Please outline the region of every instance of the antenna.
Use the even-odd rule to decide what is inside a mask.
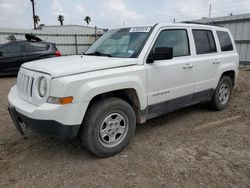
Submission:
[[[211,17],[212,5],[213,4],[210,4],[209,11],[209,20]]]

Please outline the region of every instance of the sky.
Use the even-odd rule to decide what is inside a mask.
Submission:
[[[173,22],[174,18],[177,22],[181,21],[198,19],[209,16],[209,11],[210,3],[212,6],[211,17],[225,16],[231,13],[236,14],[250,13],[250,0],[176,0],[172,1],[168,0],[35,0],[36,13],[40,18],[40,24],[51,25],[59,25],[57,18],[60,13],[65,18],[64,25],[70,24],[83,25],[87,25],[84,21],[85,16],[90,16],[92,21],[91,21],[90,26],[97,26],[103,28],[107,28],[118,27],[123,25],[152,24],[159,22]],[[0,0],[0,28],[24,28],[29,29],[33,27],[32,16],[32,9],[30,0]]]

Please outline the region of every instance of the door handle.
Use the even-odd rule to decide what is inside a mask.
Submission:
[[[190,69],[194,67],[194,65],[190,63],[188,63],[184,65],[183,68],[184,69]]]
[[[216,64],[214,65],[219,64],[220,64],[220,61],[219,60],[215,60],[214,62],[213,60],[213,64]]]

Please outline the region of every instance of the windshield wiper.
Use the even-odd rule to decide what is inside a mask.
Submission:
[[[111,54],[107,54],[96,51],[97,52],[84,54],[87,55],[93,55],[100,56],[113,57]]]

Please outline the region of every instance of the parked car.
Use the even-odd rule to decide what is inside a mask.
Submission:
[[[57,51],[56,45],[51,43],[45,42],[38,40],[32,40],[33,38],[28,35],[27,34],[29,40],[16,41],[12,41],[0,46],[0,75],[5,74],[17,74],[18,71],[20,67],[23,63],[35,60],[53,57],[62,55],[61,54],[58,50]],[[37,36],[36,39],[38,39]]]
[[[238,75],[239,56],[232,36],[228,29],[213,26],[189,24],[158,24],[154,26],[138,27],[127,27],[108,31],[95,43],[88,49],[85,55],[64,57],[57,59],[42,60],[23,64],[18,74],[17,85],[12,88],[8,96],[10,114],[18,131],[23,135],[26,129],[34,129],[40,133],[53,135],[65,139],[80,138],[84,146],[93,154],[100,157],[107,157],[121,152],[129,142],[135,131],[136,124],[142,124],[148,120],[170,112],[202,102],[207,102],[216,110],[222,110],[226,108],[230,100],[232,90]]]

